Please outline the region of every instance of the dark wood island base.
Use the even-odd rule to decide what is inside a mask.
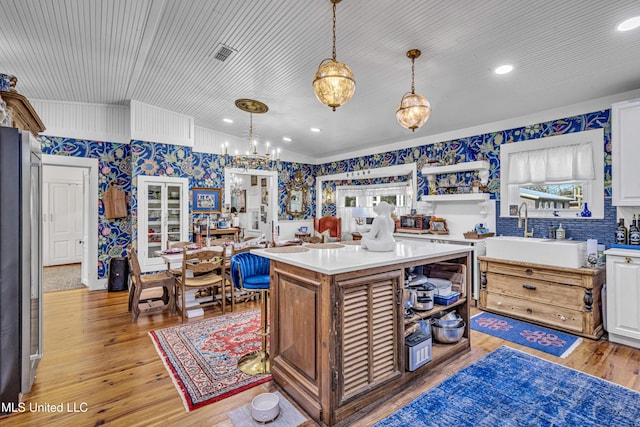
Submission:
[[[397,243],[407,250],[396,251],[396,256],[368,252],[358,246],[296,254],[277,254],[254,251],[271,259],[271,300],[270,339],[271,368],[274,381],[302,407],[318,423],[329,426],[359,417],[357,412],[407,386],[408,382],[427,373],[434,367],[470,349],[469,314],[471,255],[467,246]],[[403,303],[404,272],[406,268],[425,265],[436,262],[450,262],[466,265],[465,289],[458,301],[450,306],[435,305],[433,309],[405,319]],[[414,371],[409,372],[405,343],[405,324],[451,309],[456,310],[466,323],[463,337],[455,344],[432,344],[432,360]],[[351,268],[338,266],[349,261],[342,258],[357,257],[365,260]],[[317,269],[310,258],[318,258]],[[319,263],[337,266],[324,268]]]

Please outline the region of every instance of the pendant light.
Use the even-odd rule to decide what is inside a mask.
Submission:
[[[429,119],[431,112],[431,107],[429,101],[423,96],[415,93],[414,80],[414,67],[415,59],[421,55],[421,50],[413,49],[408,51],[406,55],[411,59],[412,63],[411,73],[412,77],[411,92],[404,95],[396,112],[396,118],[400,125],[413,131],[421,126]]]
[[[280,159],[280,149],[269,151],[269,143],[265,143],[265,150],[264,154],[260,154],[257,149],[257,143],[253,138],[253,114],[263,114],[268,111],[268,107],[265,103],[256,100],[243,98],[235,101],[236,107],[243,111],[250,113],[249,130],[249,148],[245,154],[237,154],[233,156],[229,155],[227,145],[223,144],[221,148],[224,162],[226,166],[239,169],[243,171],[250,169],[258,169],[271,170],[276,169]]]
[[[329,0],[333,5],[333,44],[332,59],[326,59],[322,61],[315,75],[313,86],[315,94],[319,101],[332,108],[333,112],[338,107],[348,102],[354,94],[356,84],[351,70],[346,64],[336,61],[336,5],[342,0]]]

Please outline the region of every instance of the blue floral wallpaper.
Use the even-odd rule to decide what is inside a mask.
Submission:
[[[132,206],[131,210],[132,232],[132,241],[136,241],[137,235],[137,176],[144,175],[188,178],[190,191],[189,198],[190,211],[192,206],[191,189],[195,187],[222,188],[224,181],[224,168],[221,162],[220,156],[206,153],[196,153],[189,147],[133,140],[131,144],[132,188]],[[192,218],[198,218],[201,214],[195,214]]]
[[[45,136],[39,138],[45,154],[98,158],[100,167],[99,192],[99,259],[98,272],[99,278],[107,278],[109,261],[113,257],[125,255],[127,245],[136,239],[137,210],[136,177],[143,175],[183,177],[189,178],[189,188],[197,187],[224,188],[224,164],[221,155],[194,152],[188,147],[134,140],[131,145]],[[277,165],[278,179],[279,220],[295,219],[286,213],[287,185],[293,179],[296,172],[301,171],[303,178],[309,189],[307,209],[303,219],[314,217],[316,195],[315,178],[320,175],[362,171],[375,168],[416,162],[418,169],[417,177],[419,194],[423,193],[428,184],[420,169],[430,160],[439,160],[449,156],[454,157],[456,163],[475,160],[481,157],[490,161],[490,177],[488,187],[492,198],[499,200],[500,175],[499,148],[502,144],[515,143],[549,136],[603,128],[604,132],[605,197],[611,198],[611,132],[610,109],[522,127],[381,153],[317,165],[281,162]],[[130,205],[130,217],[121,219],[105,219],[101,196],[113,180],[126,192]],[[383,179],[336,181],[325,183],[335,191],[335,185],[353,184],[357,185],[401,181],[407,177],[392,177]],[[456,180],[469,184],[473,179],[473,172],[459,173]],[[322,215],[335,215],[335,203],[322,205]]]
[[[95,158],[99,160],[98,221],[98,278],[107,278],[109,261],[113,258],[126,255],[126,248],[131,241],[131,217],[112,219],[108,219],[104,217],[103,195],[112,181],[125,192],[129,200],[131,195],[131,158],[129,145],[98,141],[80,140],[68,138],[41,136],[39,139],[42,145],[43,154],[91,158]]]
[[[603,146],[605,174],[605,197],[611,197],[611,134],[610,109],[527,126],[426,145],[333,162],[319,166],[317,174],[324,175],[365,170],[380,167],[416,162],[418,170],[417,178],[419,194],[423,194],[428,185],[421,171],[429,160],[441,160],[448,156],[455,156],[454,163],[473,161],[480,157],[490,161],[490,176],[488,186],[491,197],[500,200],[500,170],[499,153],[501,144],[521,142],[551,136],[604,128],[604,142]],[[473,178],[473,172],[458,173],[457,180],[470,184]]]

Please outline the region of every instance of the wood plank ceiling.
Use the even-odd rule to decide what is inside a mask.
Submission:
[[[337,59],[350,65],[358,84],[353,100],[333,112],[315,99],[311,83],[320,61],[331,56],[331,4],[326,0],[217,0],[1,0],[0,13],[0,72],[17,75],[19,92],[32,99],[125,105],[132,99],[195,117],[196,125],[237,136],[247,135],[248,116],[234,107],[234,99],[248,97],[263,101],[271,108],[266,115],[254,118],[256,136],[291,151],[319,158],[511,118],[640,88],[640,30],[623,33],[614,30],[621,20],[640,15],[640,3],[636,0],[538,0],[532,1],[344,0],[337,6]],[[410,90],[410,62],[404,54],[414,47],[423,51],[416,63],[416,91],[430,99],[434,112],[425,126],[413,134],[396,123],[395,111],[402,95]],[[499,77],[491,71],[502,63],[514,64],[515,72]],[[231,55],[223,63],[214,57],[221,46],[231,48]],[[310,126],[322,129],[317,135],[309,132]],[[285,135],[294,139],[288,144],[280,139]],[[233,124],[222,123],[223,117],[235,120]]]

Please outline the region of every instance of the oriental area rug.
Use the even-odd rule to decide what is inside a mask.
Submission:
[[[436,426],[471,426],[501,427],[521,426],[592,427],[610,426],[623,427],[640,425],[640,393],[589,375],[536,357],[508,347],[503,346],[478,361],[458,372],[402,408],[375,424],[375,427]]]
[[[472,317],[470,327],[474,330],[481,332],[518,344],[542,351],[565,359],[583,340],[579,337],[553,330],[540,326],[486,312],[482,312]]]
[[[261,348],[261,338],[255,332],[260,326],[260,309],[230,313],[229,314],[149,332],[151,338],[182,399],[187,412],[228,397],[271,380],[271,374],[255,376],[245,374],[238,370],[237,365],[238,359],[245,354]]]

